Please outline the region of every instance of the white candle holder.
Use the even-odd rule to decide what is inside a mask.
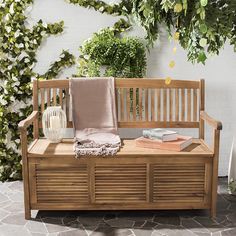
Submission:
[[[66,115],[64,111],[62,110],[60,106],[51,106],[46,109],[43,114],[42,119],[43,132],[46,138],[52,142],[53,143],[57,143],[61,141],[63,137],[63,132],[66,127]]]

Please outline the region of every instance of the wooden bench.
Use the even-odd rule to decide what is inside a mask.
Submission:
[[[204,80],[196,81],[172,81],[170,85],[166,85],[164,80],[154,79],[116,79],[116,90],[118,121],[119,128],[194,128],[199,129],[199,139],[195,139],[192,145],[180,152],[161,150],[154,150],[136,147],[133,139],[124,139],[119,153],[114,157],[84,157],[76,159],[73,150],[73,139],[64,139],[60,144],[54,144],[39,136],[39,130],[42,126],[41,121],[41,115],[46,106],[61,105],[66,112],[68,118],[70,116],[69,80],[33,81],[33,111],[31,115],[19,124],[21,135],[21,140],[23,167],[25,214],[26,219],[31,218],[31,210],[104,210],[173,209],[209,209],[213,218],[216,214],[218,163],[220,130],[222,129],[221,123],[208,116],[205,112]],[[204,122],[213,127],[213,142],[212,149],[208,147],[204,140]],[[31,145],[27,147],[27,127],[33,123],[34,139]],[[72,127],[72,123],[69,118],[67,127]]]

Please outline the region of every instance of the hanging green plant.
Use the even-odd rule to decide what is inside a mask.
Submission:
[[[129,0],[134,3],[132,13],[141,26],[145,29],[147,35],[146,37],[150,45],[158,38],[160,25],[164,25],[171,34],[174,31],[179,33],[179,42],[182,47],[187,50],[187,56],[190,61],[195,62],[199,62],[204,64],[209,54],[218,54],[220,50],[228,39],[231,45],[233,45],[236,51],[236,0],[231,0],[227,1],[223,0],[216,1],[198,0],[189,1],[187,0],[162,0],[158,1],[154,0],[147,0],[143,1],[137,0]]]
[[[146,33],[146,38],[150,47],[157,39],[159,35],[159,29],[164,26],[170,34],[177,31],[179,34],[179,43],[187,52],[187,56],[190,61],[204,64],[208,55],[215,54],[219,54],[220,49],[222,48],[227,40],[234,46],[234,50],[236,51],[236,0],[230,0],[227,1],[223,0],[214,1],[202,0],[123,0],[115,4],[108,4],[99,0],[67,0],[70,2],[87,8],[91,8],[102,13],[127,16],[129,19],[133,17],[135,23],[141,25],[144,29]]]
[[[0,3],[0,181],[7,180],[21,179],[21,167],[20,142],[17,124],[32,112],[31,100],[32,96],[31,79],[33,77],[45,79],[50,79],[54,77],[65,67],[71,66],[74,62],[74,56],[66,51],[62,51],[59,60],[52,64],[49,69],[44,75],[40,75],[34,72],[33,69],[36,62],[36,53],[44,39],[50,35],[60,34],[63,30],[63,22],[48,24],[40,20],[30,29],[26,27],[25,21],[27,18],[24,14],[28,6],[33,3],[33,0],[2,0]],[[29,130],[29,136],[31,136],[31,130]]]
[[[118,22],[112,27],[104,29],[97,33],[93,34],[92,38],[84,42],[84,43],[80,48],[81,55],[78,61],[78,71],[77,76],[104,76],[125,77],[127,78],[144,77],[146,72],[146,51],[144,46],[140,39],[133,37],[121,37],[120,32],[122,32],[122,27],[120,27],[120,22]]]

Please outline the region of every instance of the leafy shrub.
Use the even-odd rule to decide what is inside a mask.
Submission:
[[[135,37],[121,37],[119,32],[118,32],[112,28],[106,28],[97,33],[94,33],[92,38],[84,42],[84,44],[80,47],[81,55],[79,59],[79,63],[77,76],[108,76],[132,78],[139,77],[144,77],[146,70],[146,56],[145,47],[141,41],[141,40]],[[106,70],[102,73],[103,68]]]

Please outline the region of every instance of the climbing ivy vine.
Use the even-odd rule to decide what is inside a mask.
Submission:
[[[103,1],[97,0],[66,0],[67,2],[79,5],[79,6],[98,11],[103,14],[104,13],[112,15],[123,15],[127,16],[131,14],[133,8],[133,4],[132,1],[128,0],[122,0],[118,3],[113,4],[109,4]]]
[[[31,28],[27,28],[26,23],[27,17],[25,12],[29,6],[33,3],[33,0],[0,0],[0,180],[12,180],[21,178],[21,158],[19,150],[20,142],[18,130],[17,126],[20,120],[24,119],[32,111],[31,102],[32,95],[31,80],[34,77],[44,79],[50,79],[56,76],[63,68],[71,66],[75,61],[73,55],[66,51],[62,51],[60,57],[56,62],[52,63],[48,71],[42,75],[37,74],[33,70],[36,61],[36,53],[43,41],[50,35],[60,34],[63,30],[63,21],[51,24],[47,24],[41,20]]]

